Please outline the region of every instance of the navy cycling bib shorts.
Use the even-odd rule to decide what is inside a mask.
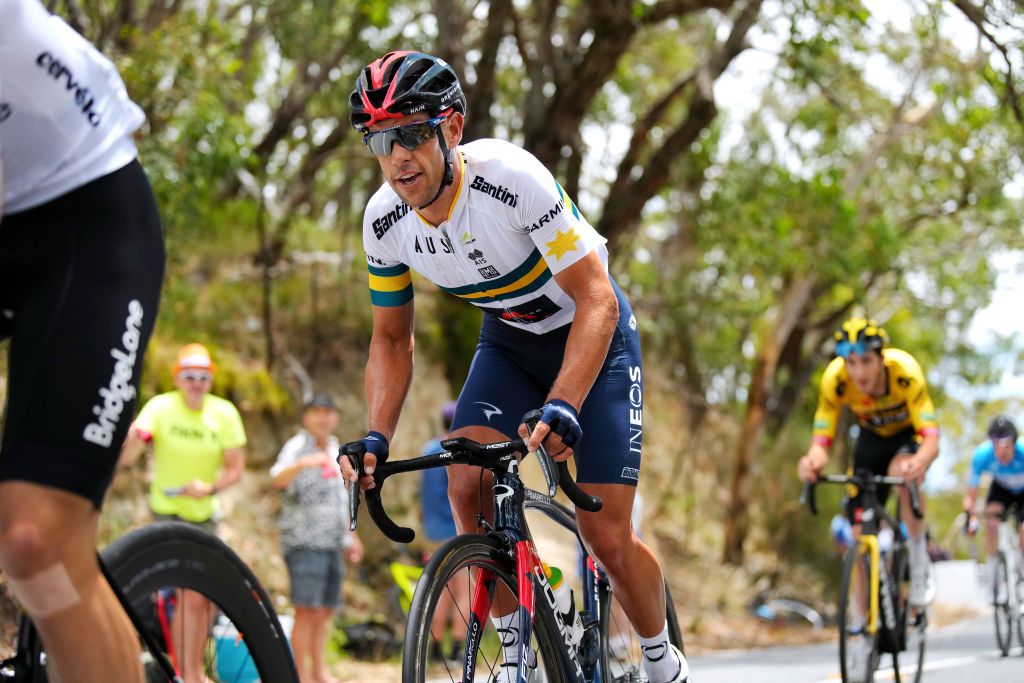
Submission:
[[[570,324],[542,334],[535,334],[511,327],[489,313],[485,318],[467,380],[458,399],[452,431],[469,426],[490,427],[511,438],[516,436],[523,414],[542,405],[561,368]],[[639,475],[643,427],[643,387],[639,335],[631,306],[615,282],[611,280],[618,301],[619,317],[604,363],[580,411],[579,418],[583,436],[574,449],[578,481],[582,483],[612,483],[636,486]]]

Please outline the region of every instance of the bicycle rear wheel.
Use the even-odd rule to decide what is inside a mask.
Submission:
[[[1014,621],[1015,617],[1011,612],[1010,590],[1015,590],[1010,581],[1007,559],[1004,552],[1000,551],[997,557],[997,567],[992,587],[992,602],[994,610],[994,614],[997,644],[1002,656],[1007,656],[1010,648]]]
[[[880,659],[877,629],[873,634],[869,629],[867,609],[870,581],[870,557],[864,545],[856,543],[848,551],[845,558],[838,605],[839,649],[840,666],[843,683],[872,683]]]
[[[462,681],[468,653],[477,681],[494,680],[503,664],[502,637],[497,632],[483,605],[478,608],[481,619],[474,621],[473,604],[453,605],[454,618],[468,631],[467,645],[461,659],[433,659],[432,654],[441,648],[442,643],[432,635],[431,628],[442,594],[456,595],[456,582],[468,588],[471,599],[478,593],[493,596],[503,586],[514,596],[518,595],[518,582],[514,566],[505,547],[493,538],[475,535],[461,535],[450,540],[433,554],[415,591],[405,635],[402,669],[404,683],[424,683],[428,678],[432,681]],[[560,665],[559,633],[549,610],[538,608],[535,612],[530,649],[536,653],[537,667],[530,680],[560,683],[565,681]],[[501,610],[510,611],[512,602]]]
[[[647,679],[642,667],[642,653],[639,641],[639,636],[615,599],[609,585],[602,583],[607,587],[600,591],[600,655],[602,678],[602,683],[645,683]],[[666,615],[670,643],[683,651],[683,642],[674,603],[666,581],[665,585]]]
[[[134,531],[117,540],[101,554],[115,582],[150,633],[179,668],[186,653],[196,653],[201,660],[201,671],[212,681],[227,683],[299,683],[289,645],[269,598],[249,568],[219,539],[193,526],[175,522],[161,522]],[[143,647],[142,657],[148,683],[169,683],[150,652]],[[184,609],[184,590],[200,595],[212,605],[212,612]],[[33,680],[43,683],[47,680],[44,665],[40,677]],[[214,624],[206,614],[221,615]],[[37,652],[33,661],[46,662]],[[198,614],[198,623],[189,614]],[[168,602],[177,604],[169,610]]]

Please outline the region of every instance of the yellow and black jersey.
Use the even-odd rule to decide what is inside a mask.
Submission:
[[[929,395],[921,367],[909,353],[899,349],[886,348],[882,352],[886,373],[887,390],[884,396],[874,397],[861,393],[847,375],[845,360],[840,357],[835,358],[826,369],[821,381],[818,406],[815,414],[813,434],[815,442],[828,447],[834,439],[841,408],[846,405],[856,417],[861,427],[884,437],[892,436],[912,427],[921,435],[936,434],[938,430],[934,406]]]

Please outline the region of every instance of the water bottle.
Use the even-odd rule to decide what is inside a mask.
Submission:
[[[584,629],[579,612],[575,609],[573,591],[567,585],[559,568],[543,564],[545,573],[552,590],[557,608],[558,615],[569,635],[569,639],[573,648],[578,646],[584,634]]]

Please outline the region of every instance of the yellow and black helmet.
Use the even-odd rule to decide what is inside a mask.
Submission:
[[[888,346],[889,340],[888,334],[875,320],[862,318],[853,318],[843,323],[834,335],[836,355],[845,358],[851,353],[863,354],[870,350],[880,351]]]

